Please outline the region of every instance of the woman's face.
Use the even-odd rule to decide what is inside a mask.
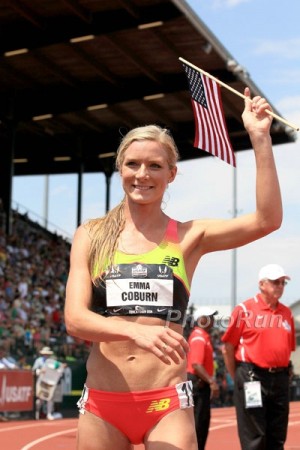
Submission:
[[[123,188],[129,199],[141,204],[148,204],[156,202],[161,203],[163,195],[168,184],[173,181],[176,175],[177,168],[169,168],[167,156],[167,152],[161,144],[157,142],[148,140],[134,141],[126,150],[120,172],[122,179]]]

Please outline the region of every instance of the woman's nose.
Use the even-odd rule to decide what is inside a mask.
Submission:
[[[149,176],[149,174],[147,168],[143,165],[141,165],[137,173],[137,176],[141,178],[148,178]]]

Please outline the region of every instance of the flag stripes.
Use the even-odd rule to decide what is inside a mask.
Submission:
[[[221,96],[220,86],[212,79],[204,75],[187,65],[183,64],[184,69],[188,79],[190,91],[192,98],[192,104],[195,122],[195,133],[194,146],[211,154],[234,166],[236,165],[235,157],[228,133],[226,125]]]

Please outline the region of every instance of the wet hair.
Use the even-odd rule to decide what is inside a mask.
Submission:
[[[103,217],[95,219],[89,220],[85,225],[91,238],[91,242],[89,256],[89,267],[93,283],[98,284],[103,278],[103,267],[113,265],[113,258],[118,245],[119,236],[125,225],[124,212],[125,197],[123,200]],[[132,129],[123,137],[117,150],[116,165],[117,170],[121,171],[122,165],[124,161],[126,151],[133,142],[146,140],[153,141],[160,143],[166,149],[168,164],[170,169],[174,168],[179,158],[179,153],[173,137],[168,130],[157,125],[147,125]]]

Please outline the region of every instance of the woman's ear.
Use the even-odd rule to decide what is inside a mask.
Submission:
[[[173,182],[176,176],[177,172],[177,167],[173,167],[170,171],[170,179],[169,177],[168,183],[169,183]]]

